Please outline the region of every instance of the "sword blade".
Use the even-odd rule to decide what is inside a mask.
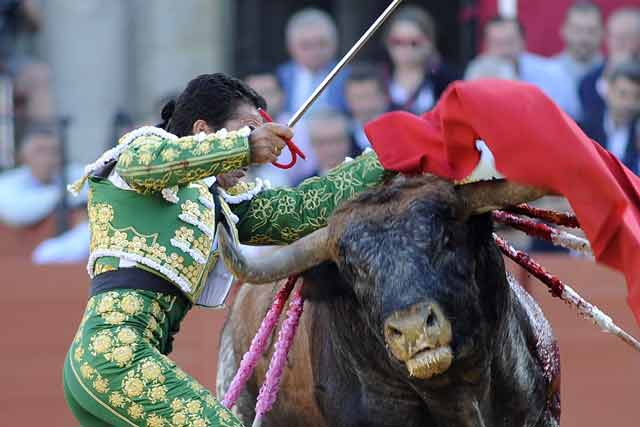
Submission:
[[[394,0],[369,28],[358,41],[331,71],[305,102],[292,117],[288,123],[288,127],[293,127],[303,116],[322,93],[335,77],[353,58],[389,17],[402,2],[404,0]]]

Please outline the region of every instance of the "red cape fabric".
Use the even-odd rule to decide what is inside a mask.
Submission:
[[[591,244],[597,260],[623,273],[626,278],[628,289],[628,303],[640,325],[640,179],[611,154],[586,136],[573,121],[536,87],[524,83],[499,80],[484,80],[473,82],[457,82],[450,86],[433,110],[419,117],[405,112],[391,112],[368,124],[365,130],[383,166],[387,169],[409,174],[428,172],[450,179],[462,179],[470,174],[479,161],[479,154],[475,147],[475,141],[482,138],[495,156],[497,170],[510,180],[551,190],[564,195],[570,202]]]

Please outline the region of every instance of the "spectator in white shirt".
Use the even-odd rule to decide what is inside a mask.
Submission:
[[[59,140],[55,134],[47,128],[39,128],[28,131],[20,151],[20,155],[23,165],[19,167],[0,174],[0,222],[13,227],[25,227],[36,224],[51,215],[59,204],[63,195]],[[68,166],[66,170],[67,183],[73,181],[82,174],[82,168],[75,166]],[[86,200],[86,192],[84,198],[69,198],[69,203],[82,205]]]
[[[549,59],[526,51],[525,44],[524,29],[519,21],[513,18],[494,17],[485,25],[485,53],[492,56],[497,56],[509,61],[515,65],[519,80],[538,86],[566,112],[573,117],[577,116],[579,109],[578,99],[573,88],[571,80],[558,66]]]
[[[40,243],[34,250],[32,254],[32,262],[35,264],[58,264],[86,262],[89,255],[90,235],[88,222],[86,220],[77,224],[66,232],[60,235],[46,240]]]

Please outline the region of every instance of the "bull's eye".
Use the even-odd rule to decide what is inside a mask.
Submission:
[[[398,329],[392,326],[388,326],[388,334],[390,338],[396,339],[402,337],[402,332]]]
[[[432,311],[428,316],[426,322],[427,327],[432,327],[436,325],[436,317],[434,313]]]

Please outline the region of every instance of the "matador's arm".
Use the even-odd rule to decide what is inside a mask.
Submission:
[[[384,170],[375,153],[371,151],[360,156],[333,169],[327,176],[310,178],[294,188],[288,188],[268,190],[259,193],[250,200],[231,205],[232,212],[240,218],[237,226],[241,242],[256,245],[287,244],[326,225],[331,214],[341,203],[352,198],[357,194],[378,184],[393,173]]]
[[[223,130],[214,134],[189,136],[175,139],[166,138],[156,135],[148,135],[137,137],[119,157],[116,167],[116,171],[130,187],[142,193],[158,192],[166,188],[187,183],[241,168],[250,164],[249,129],[229,132]]]

